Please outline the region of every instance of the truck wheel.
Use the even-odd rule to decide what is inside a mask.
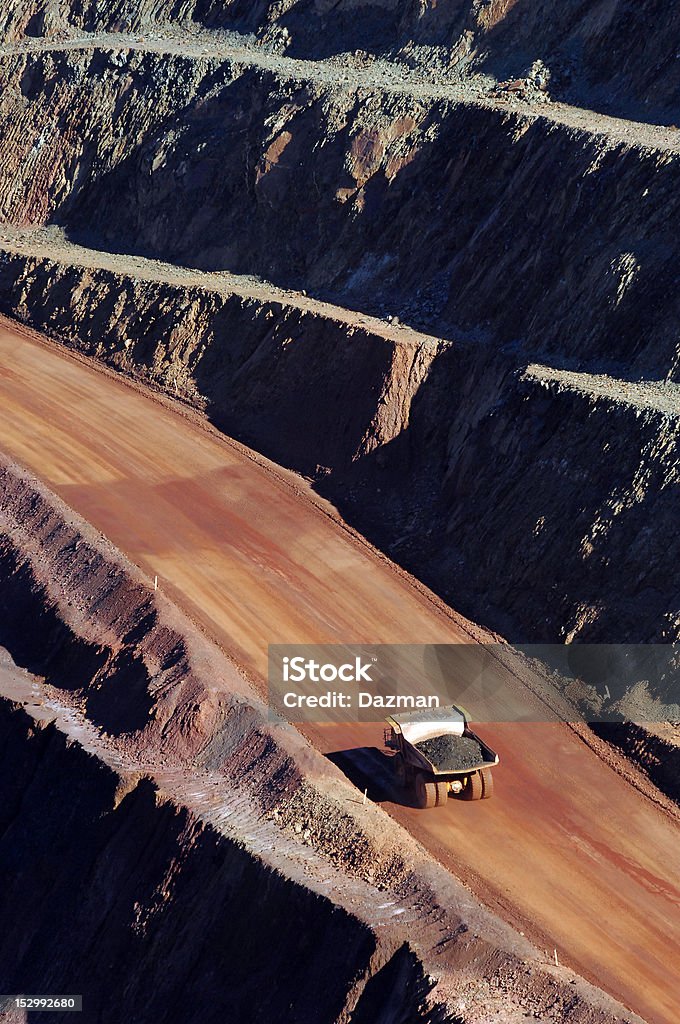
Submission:
[[[415,791],[416,803],[419,808],[431,808],[436,806],[437,802],[437,793],[435,783],[427,781],[426,776],[421,773],[417,773],[415,781]]]
[[[442,806],[446,805],[448,797],[448,788],[446,782],[440,782],[435,782],[436,794],[436,806]]]
[[[394,758],[394,767],[396,782],[400,788],[404,788],[406,785],[406,767],[402,753],[397,753]]]
[[[467,782],[461,794],[462,798],[466,800],[478,800],[482,798],[483,794],[483,785],[482,778],[478,771],[468,777]]]
[[[480,774],[482,782],[482,799],[488,799],[492,797],[494,790],[494,781],[492,771],[487,768],[485,769],[481,769]]]

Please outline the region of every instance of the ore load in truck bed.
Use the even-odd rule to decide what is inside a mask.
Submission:
[[[419,742],[415,746],[439,772],[454,771],[459,771],[478,767],[484,760],[484,755],[479,741],[469,736],[442,735]]]

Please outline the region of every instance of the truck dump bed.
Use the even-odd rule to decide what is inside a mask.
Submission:
[[[427,769],[434,775],[464,775],[497,764],[498,756],[468,727],[465,713],[461,708],[453,707],[431,709],[393,716],[387,719],[394,732],[402,734],[403,754],[409,762]]]
[[[413,745],[431,738],[444,735],[453,735],[462,736],[466,727],[466,717],[463,710],[455,707],[445,707],[447,708],[429,709],[401,714],[388,717],[387,721],[395,731],[401,733],[406,741]]]

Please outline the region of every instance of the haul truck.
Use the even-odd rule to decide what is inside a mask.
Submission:
[[[498,764],[499,758],[470,728],[464,709],[455,706],[424,710],[391,716],[385,719],[390,727],[384,731],[385,746],[396,751],[393,759],[398,782],[412,792],[418,807],[427,808],[445,805],[449,792],[467,800],[488,799],[493,795],[492,767]]]

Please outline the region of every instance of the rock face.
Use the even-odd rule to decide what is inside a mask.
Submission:
[[[537,58],[556,70],[552,82],[558,96],[618,113],[677,118],[680,81],[675,42],[680,26],[677,13],[654,1],[616,0],[587,5],[575,0],[538,4],[520,0],[450,0],[444,3],[433,0],[275,0],[178,0],[143,0],[135,4],[120,0],[103,3],[91,0],[76,5],[60,0],[27,4],[19,0],[8,0],[0,17],[0,29],[8,39],[29,36],[58,37],[65,32],[158,31],[171,26],[252,33],[268,47],[300,57],[317,59],[356,49],[373,53],[396,52],[411,62],[430,54],[456,71],[483,71],[500,79],[523,77]]]
[[[145,1022],[188,1020],[279,1020],[283,1002],[295,1020],[337,1021],[353,987],[355,969],[368,967],[375,947],[369,932],[343,912],[276,873],[163,796],[147,778],[120,798],[118,776],[50,726],[39,730],[25,714],[0,703],[0,776],[2,783],[0,866],[8,884],[3,901],[7,920],[22,920],[21,933],[3,928],[1,981],[8,990],[28,991],[38,978],[59,988],[68,977],[71,989],[83,995],[86,1019],[114,1022],[128,1015]],[[417,1019],[433,1019],[419,1014],[417,995],[412,1010]],[[409,960],[406,948],[396,960]],[[102,998],[109,987],[116,997]],[[412,977],[418,989],[416,964]]]
[[[73,237],[98,248],[145,255],[194,267],[256,275],[370,312],[396,311],[402,320],[451,337],[463,332],[559,364],[577,360],[585,368],[664,377],[678,374],[676,237],[669,227],[680,213],[680,147],[652,150],[636,143],[636,134],[596,133],[537,116],[429,96],[415,98],[388,90],[338,87],[318,78],[291,81],[284,73],[304,75],[307,66],[274,69],[139,50],[91,49],[6,56],[1,62],[0,130],[7,141],[0,166],[0,217],[23,226],[58,222]]]

